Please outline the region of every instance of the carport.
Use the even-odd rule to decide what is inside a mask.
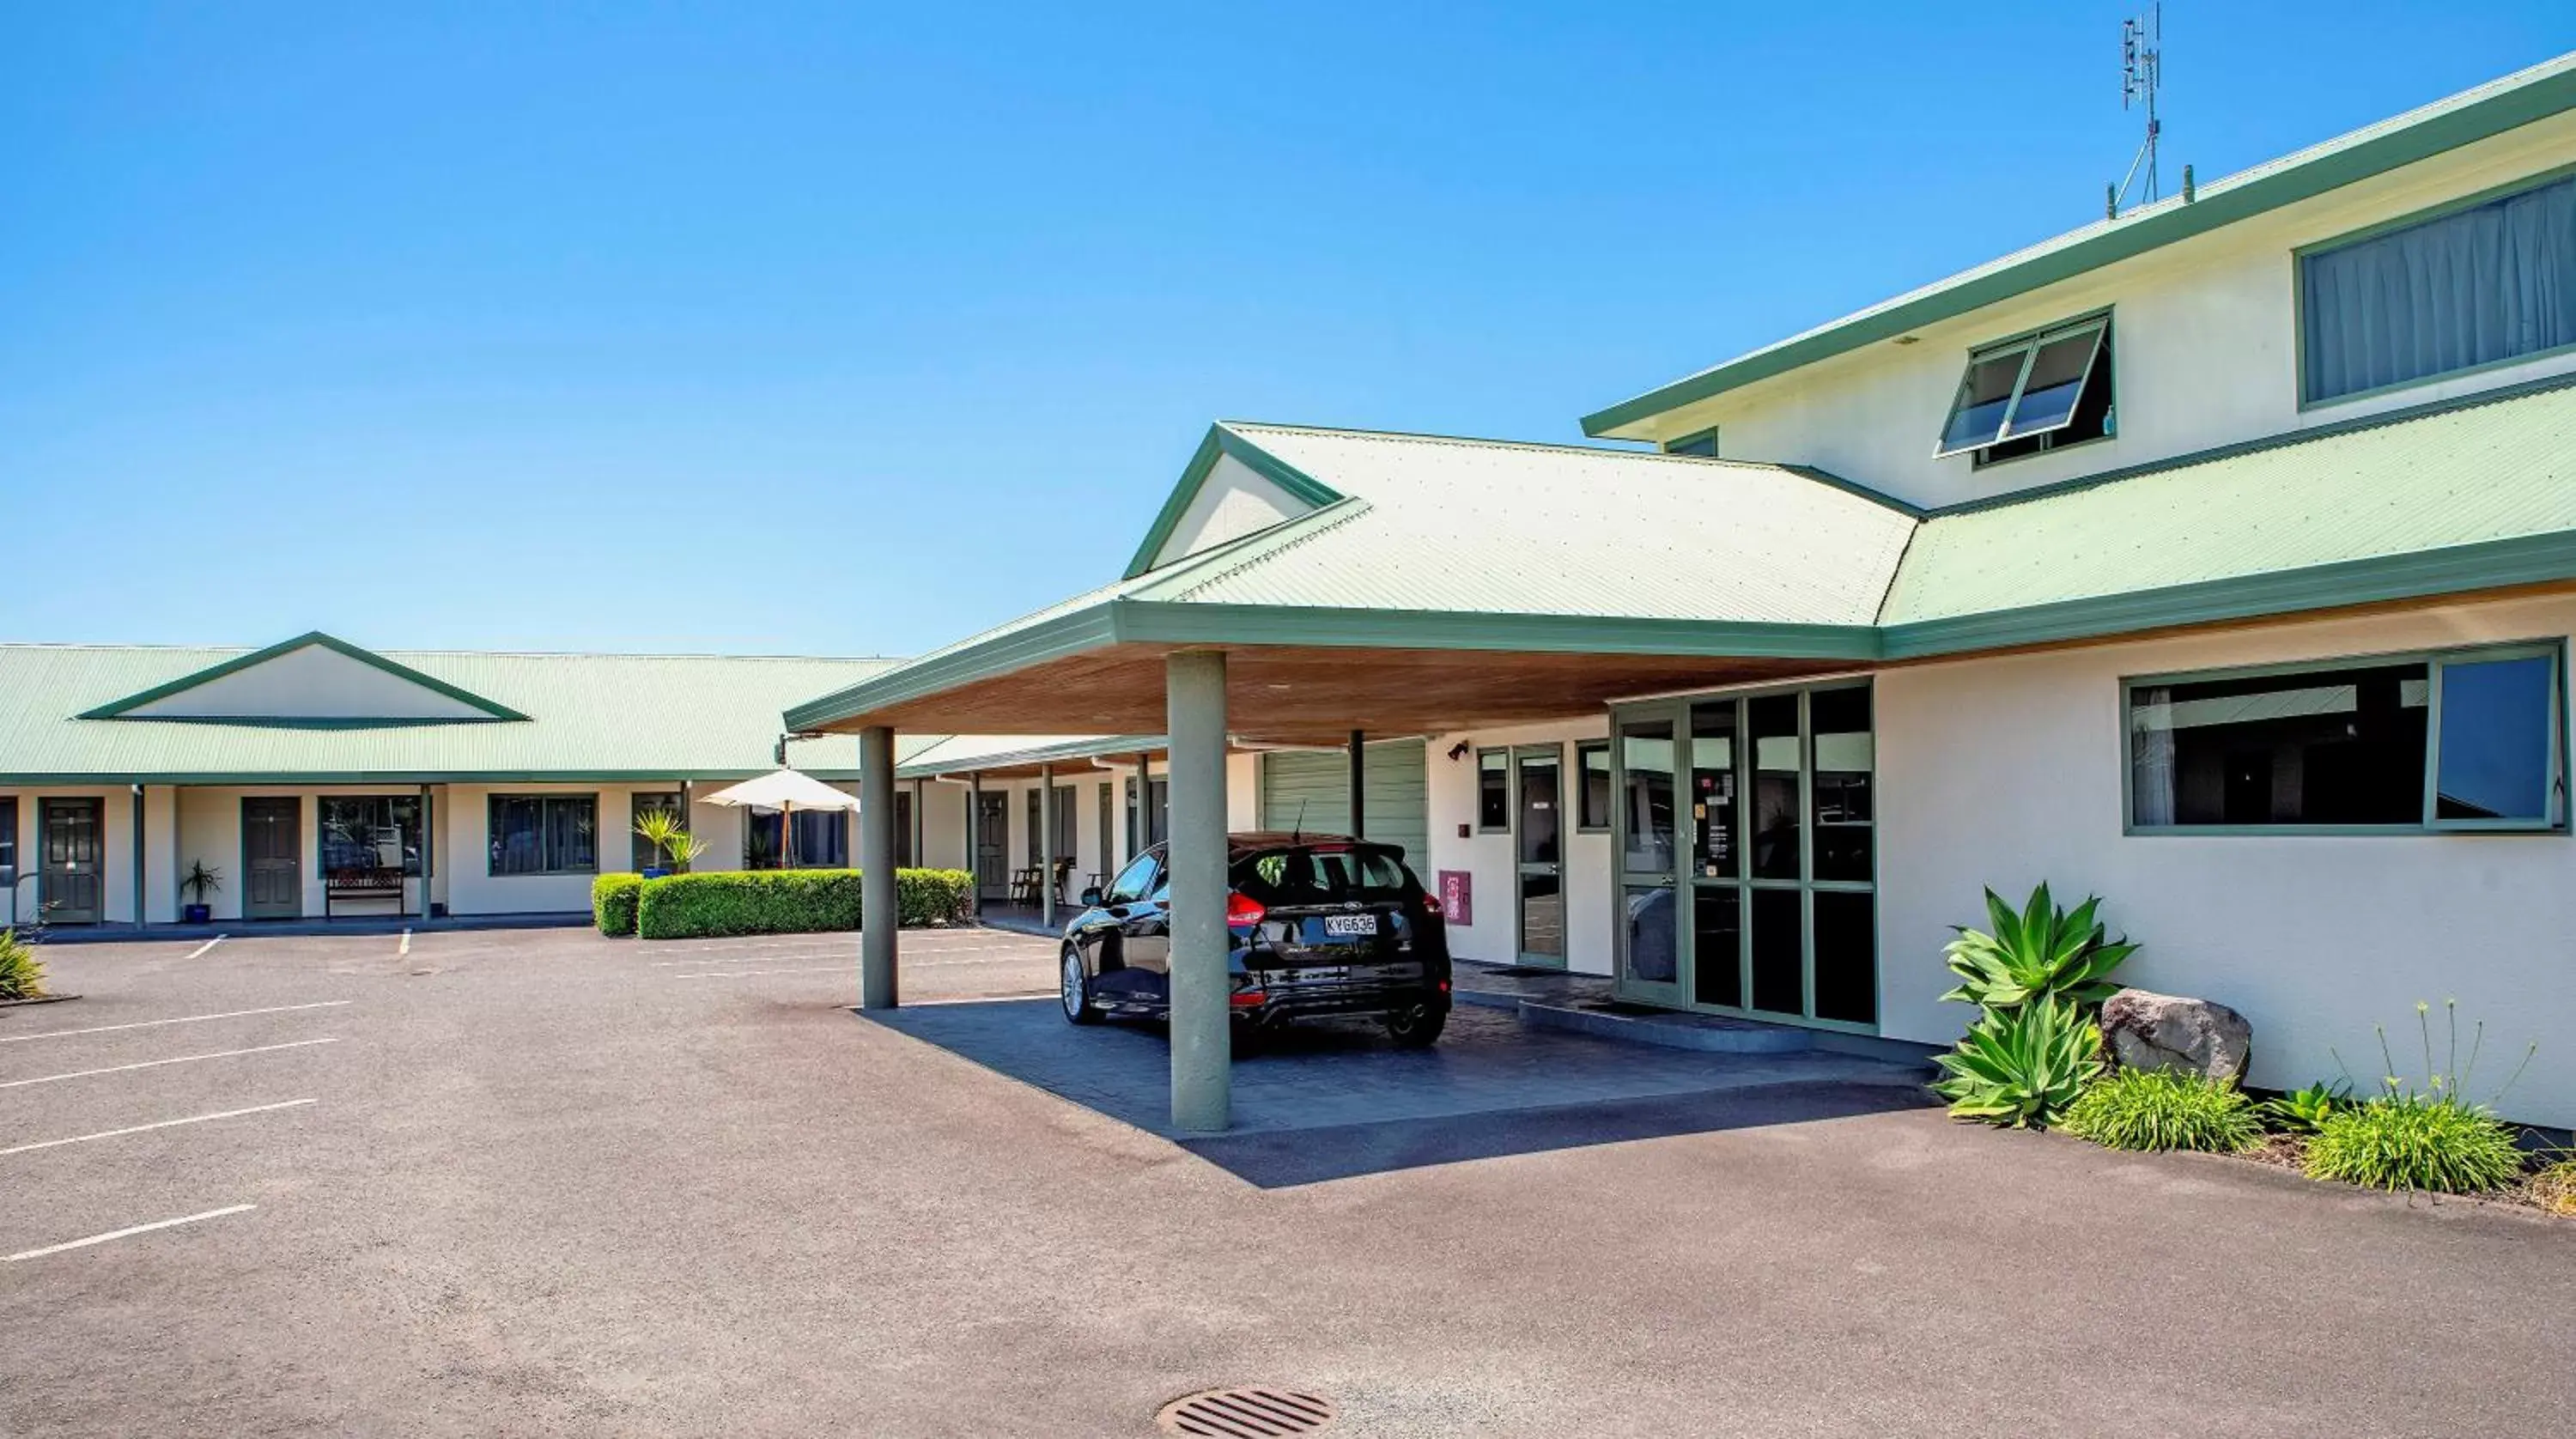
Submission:
[[[1779,468],[1587,448],[1474,442],[1228,424],[1213,429],[1122,580],[787,711],[790,731],[861,736],[865,912],[892,912],[896,733],[1166,735],[1172,838],[1171,1113],[1176,1130],[1223,1131],[1230,1117],[1225,901],[1226,757],[1230,745],[1338,746],[1371,735],[1422,735],[1597,714],[1613,700],[1865,668],[1876,656],[1875,610],[1911,522],[1885,503]],[[875,1010],[898,1003],[898,931],[873,924],[862,933],[861,1005]],[[1642,544],[1638,514],[1653,515],[1655,544]]]

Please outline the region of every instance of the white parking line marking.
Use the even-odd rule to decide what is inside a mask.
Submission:
[[[412,931],[407,928],[402,931],[398,945],[397,953],[398,957],[408,956],[411,946]]]
[[[78,1143],[291,1108],[316,1103],[316,1098],[301,1099],[146,1124],[85,1135],[36,1142],[0,1149],[1,1157]]]
[[[175,1024],[201,1022],[240,1017],[350,1005],[354,1001],[341,1000],[310,1003],[83,1028],[49,1031],[23,1035],[0,1036],[0,1043],[20,1042],[47,1038],[76,1036]]]
[[[18,1087],[204,1060],[245,1055],[333,1043],[336,1038],[319,1038],[205,1054],[183,1056],[62,1074],[0,1082],[0,1089]]]
[[[226,936],[218,934],[188,954],[184,959],[191,960],[199,958],[211,951],[222,942]]]
[[[745,977],[761,975],[790,974],[826,972],[843,972],[856,973],[856,963],[845,963],[825,966],[756,970],[724,970],[668,976],[676,980],[722,977]]]
[[[158,1221],[44,1247],[0,1256],[0,1262],[16,1262],[43,1257],[141,1234],[254,1210],[256,1204],[241,1204],[192,1215]]]

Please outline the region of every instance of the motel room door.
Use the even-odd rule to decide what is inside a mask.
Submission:
[[[72,924],[99,923],[103,918],[103,801],[92,799],[48,799],[41,801],[41,898],[49,922]]]
[[[247,797],[242,800],[243,914],[245,919],[298,918],[301,912],[300,837],[301,800],[294,797]]]
[[[976,826],[975,867],[978,900],[1005,900],[1008,896],[1009,865],[1008,852],[1008,792],[983,792],[977,795],[978,811]]]

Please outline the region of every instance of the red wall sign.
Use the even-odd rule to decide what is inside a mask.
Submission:
[[[1440,869],[1437,873],[1438,890],[1443,912],[1448,923],[1461,926],[1472,925],[1472,872]]]

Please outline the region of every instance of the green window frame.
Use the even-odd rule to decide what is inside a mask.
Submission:
[[[2535,365],[2576,353],[2576,345],[2548,346],[2378,385],[2322,394],[2310,355],[2309,268],[2311,260],[2411,230],[2442,223],[2468,212],[2535,193],[2576,178],[2576,165],[2561,166],[2398,216],[2293,249],[2291,280],[2297,409],[2304,412],[2360,402],[2519,366]]]
[[[2104,310],[1972,348],[1936,442],[1935,459],[1969,454],[1977,468],[2116,435],[2116,377],[2114,371],[2111,311]],[[2062,375],[2065,360],[2081,359],[2071,378],[2033,388],[2034,376]],[[2087,423],[2098,414],[2098,432]]]
[[[1575,763],[1571,780],[1574,790],[1577,833],[1608,833],[1611,828],[1616,786],[1613,768],[1611,740],[1606,739],[1578,741],[1575,747]],[[1604,788],[1596,805],[1590,782],[1596,763]]]
[[[1871,677],[1855,676],[1808,683],[1737,688],[1616,706],[1612,729],[1669,736],[1675,834],[1669,853],[1648,869],[1630,863],[1627,805],[1616,806],[1613,845],[1614,901],[1628,920],[1614,930],[1614,989],[1621,999],[1865,1036],[1880,1032],[1883,958],[1877,947],[1879,849],[1874,811],[1876,695]],[[1659,907],[1670,924],[1674,974],[1660,980],[1633,974],[1629,951],[1642,916]],[[1734,916],[1731,948],[1703,953],[1702,907]],[[1628,793],[1630,756],[1624,745],[1613,748],[1613,794]],[[1794,943],[1765,952],[1765,936],[1786,939],[1794,928]],[[1796,1008],[1772,1003],[1793,983]],[[1860,729],[1849,728],[1853,708],[1862,711]],[[1760,826],[1768,802],[1776,827]],[[1831,962],[1820,964],[1820,934]]]
[[[1511,830],[1513,788],[1511,751],[1507,748],[1479,748],[1476,752],[1476,828],[1479,833],[1507,833]]]
[[[1662,443],[1660,449],[1663,454],[1708,458],[1719,458],[1720,428],[1715,426]]]
[[[2556,639],[2319,658],[2312,660],[2124,677],[2120,683],[2123,833],[2129,837],[2425,835],[2455,833],[2566,835],[2569,831],[2565,640]],[[2369,668],[2395,668],[2420,665],[2425,671],[2425,723],[2420,759],[2422,775],[2420,808],[2414,821],[2385,823],[2306,823],[2291,821],[2220,823],[2141,822],[2138,815],[2141,726],[2138,722],[2138,690],[2223,681],[2257,680]],[[2540,660],[2548,665],[2543,733],[2545,814],[2539,818],[2443,816],[2444,712],[2451,670],[2518,660]]]

